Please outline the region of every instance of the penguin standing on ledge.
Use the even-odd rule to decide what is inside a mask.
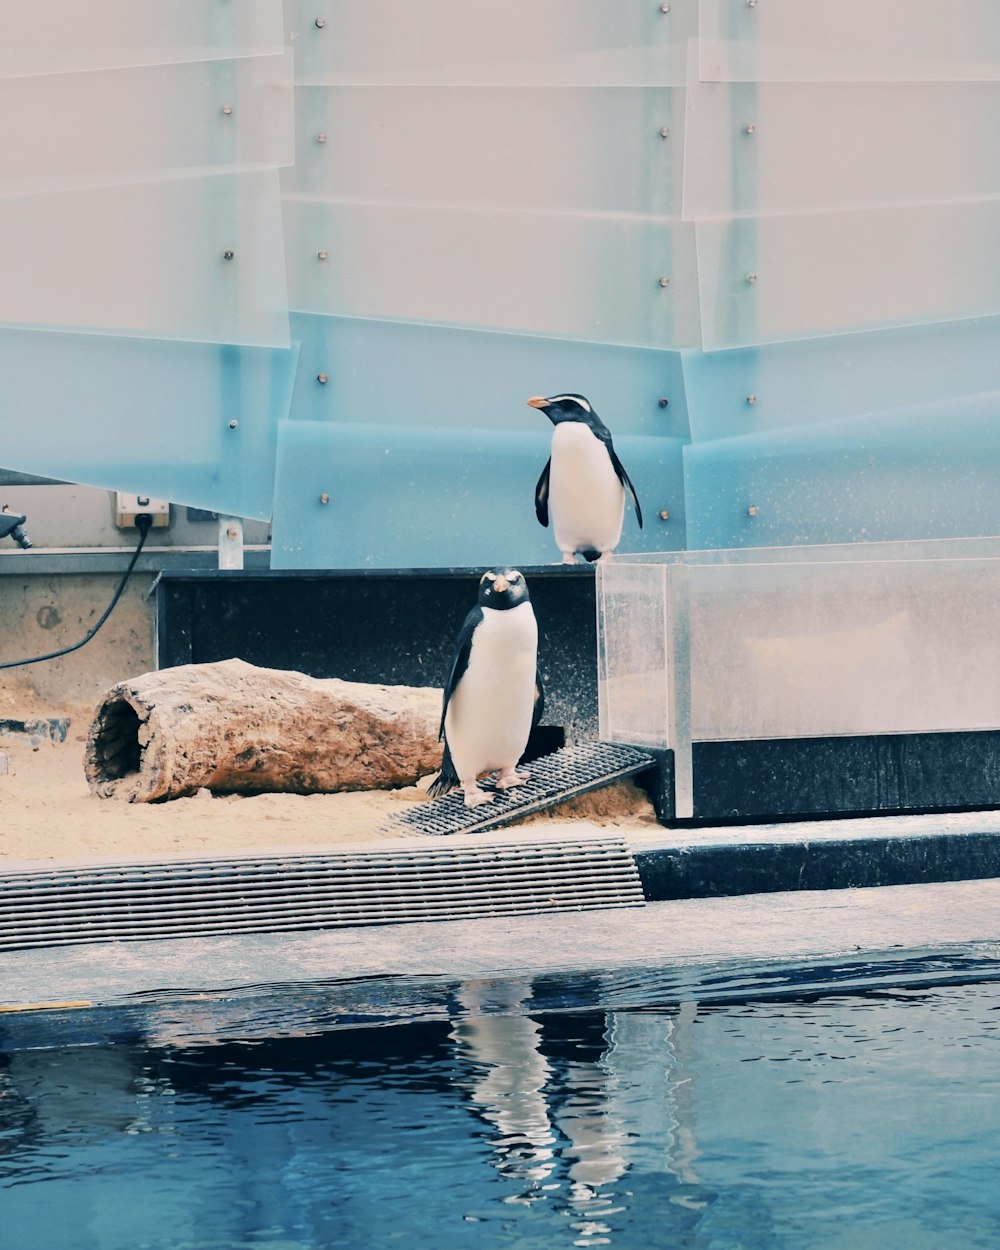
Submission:
[[[478,787],[476,778],[485,772],[497,771],[496,788],[503,790],[525,783],[530,774],[515,771],[533,727],[542,718],[543,698],[537,667],[537,625],[523,574],[506,568],[500,573],[486,572],[480,580],[477,604],[468,614],[461,629],[444,696],[439,736],[445,741],[441,770],[427,791],[431,797],[443,795],[461,784],[467,808],[493,801],[495,795]]]
[[[529,398],[528,405],[545,413],[553,424],[551,455],[536,485],[535,504],[537,520],[547,528],[551,512],[556,543],[562,554],[562,563],[575,563],[578,552],[589,561],[613,553],[620,540],[624,517],[626,491],[631,495],[640,530],[643,518],[635,489],[614,449],[610,432],[584,395],[568,393],[547,398]]]

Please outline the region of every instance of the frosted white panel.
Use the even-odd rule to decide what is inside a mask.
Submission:
[[[98,487],[140,493],[227,514],[268,519],[272,510],[278,424],[288,415],[297,357],[296,348],[271,350],[204,343],[182,343],[88,335],[0,329],[0,376],[3,380],[4,462],[9,468]]]
[[[710,81],[874,81],[987,80],[1000,78],[1000,7],[992,0],[757,0],[752,6],[746,0],[700,0],[700,77]]]
[[[1000,584],[1000,541],[975,543],[967,552],[949,543],[936,558],[925,544],[884,544],[869,558],[856,559],[854,547],[809,548],[790,562],[768,551],[742,553],[743,559],[702,562],[697,551],[638,562],[618,556],[598,569],[598,602],[602,657],[602,737],[652,742],[673,683],[690,684],[691,738],[695,741],[997,729],[1000,725],[1000,638],[995,623]],[[670,640],[682,616],[687,624],[682,648]]]
[[[683,96],[671,88],[484,87],[473,89],[446,87],[359,88],[311,86],[296,89],[296,160],[282,178],[285,190],[327,197],[432,204],[680,214],[680,167],[683,148]]]
[[[284,47],[281,0],[146,0],[48,0],[43,4],[9,0],[0,6],[0,76],[14,76],[280,53]]]
[[[410,323],[296,314],[290,318],[292,339],[301,344],[301,377],[295,393],[292,417],[305,420],[433,426],[465,429],[474,426],[528,433],[551,429],[545,416],[525,403],[529,396],[564,391],[570,379],[575,390],[588,395],[617,440],[626,435],[682,440],[687,436],[685,389],[679,353]],[[682,480],[672,498],[659,506],[677,509],[676,500],[684,494]]]
[[[693,227],[661,219],[625,216],[544,214],[337,203],[286,198],[284,206],[288,259],[290,306],[299,311],[501,329],[638,346],[675,347],[694,345],[699,334]]]
[[[693,443],[767,432],[937,401],[953,403],[975,393],[1000,390],[1000,318],[981,318],[709,353],[694,351],[683,353],[684,388]]]
[[[134,184],[0,199],[0,322],[107,333],[277,346],[289,344],[277,171]]]
[[[290,53],[274,57],[258,57],[68,74],[0,79],[0,116],[16,118],[17,124],[0,129],[0,195],[61,187],[191,173],[197,170],[287,164],[293,160],[293,100]]]
[[[838,543],[878,540],[1000,534],[1000,391],[895,411],[872,412],[859,417],[692,445],[685,449],[685,487],[690,515],[689,534],[692,547],[755,547],[799,543]]]
[[[688,88],[688,124],[684,174],[684,216],[696,218],[814,211],[898,204],[967,200],[1000,195],[1000,82],[962,82],[958,83],[747,84],[693,83]]]
[[[652,0],[433,0],[408,3],[379,0],[286,0],[287,39],[296,50],[298,81],[315,83],[446,84],[487,85],[558,84],[640,84],[663,85],[684,82],[687,39],[697,34],[697,0],[672,0],[666,13]]]
[[[852,213],[824,214],[704,222],[697,225],[704,347],[736,346],[888,326],[944,321],[1000,313],[1000,267],[991,262],[1000,250],[1000,200],[977,203],[908,207]]]

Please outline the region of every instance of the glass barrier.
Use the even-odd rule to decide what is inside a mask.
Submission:
[[[684,177],[684,217],[703,218],[821,211],[973,199],[1000,196],[1000,82],[914,83],[688,83]]]
[[[997,418],[1000,413],[1000,390],[983,395],[758,435],[696,444],[685,449],[685,481],[689,512],[687,536],[692,547],[745,547],[986,535],[1000,533],[1000,465],[996,453]]]
[[[1000,539],[977,543],[968,553],[942,552],[940,558],[927,558],[922,544],[885,544],[876,557],[856,559],[859,547],[802,548],[793,560],[774,559],[771,551],[731,553],[728,560],[703,562],[697,550],[642,562],[621,555],[601,564],[597,571],[600,736],[605,739],[674,749],[677,817],[692,816],[691,742],[1000,729],[1000,635],[996,628],[996,606],[1000,592]]]
[[[0,77],[58,73],[224,58],[280,54],[284,48],[281,0],[173,0],[169,3],[139,3],[129,0],[49,0],[45,5],[10,3],[0,6]]]
[[[0,115],[17,118],[17,124],[0,129],[0,196],[83,185],[144,180],[154,176],[190,175],[196,172],[289,164],[293,159],[293,108],[291,53],[273,57],[251,57],[69,74],[0,78]]]
[[[545,416],[525,403],[533,395],[552,395],[570,390],[588,396],[616,438],[624,435],[687,438],[687,421],[679,353],[405,323],[292,314],[291,336],[302,345],[300,379],[294,394],[292,414],[296,419],[345,421],[369,424],[427,425],[454,428],[478,427],[497,431],[534,433],[551,428]]]
[[[288,346],[287,301],[284,276],[280,196],[276,170],[70,190],[59,193],[0,198],[0,322],[59,329],[270,346]]]
[[[357,317],[428,322],[658,348],[690,347],[698,342],[698,299],[693,226],[657,218],[485,211],[437,207],[342,203],[284,197],[290,306],[298,311]]]
[[[683,352],[681,356],[691,436],[693,442],[755,434],[977,394],[1000,389],[1000,318],[983,318],[760,346],[721,352]]]
[[[4,465],[15,470],[103,488],[135,492],[227,514],[268,519],[273,505],[276,428],[289,411],[297,354],[295,349],[276,350],[0,329],[0,373],[4,380]]]
[[[1000,79],[1000,7],[990,0],[847,0],[754,0],[700,0],[700,77],[707,81],[967,81]]]
[[[1000,271],[983,259],[993,255],[1000,232],[1000,200],[969,203],[903,207],[868,211],[699,222],[696,226],[704,347],[738,346],[877,328],[975,317],[1000,313]]]
[[[626,87],[407,87],[391,88],[306,86],[296,89],[296,165],[282,176],[286,192],[352,200],[546,210],[648,213],[679,217],[684,104],[681,93],[670,88]]]
[[[560,559],[550,530],[538,525],[533,504],[535,483],[549,455],[549,433],[359,424],[289,420],[280,426],[273,529],[272,568],[435,568],[468,565],[554,563]],[[681,457],[679,440],[625,437],[615,442],[648,514],[641,532],[630,509],[626,517],[622,546],[664,546],[673,534],[683,544],[682,512],[671,523],[657,519],[656,505],[667,491],[680,501]]]
[[[296,49],[298,81],[312,83],[410,85],[414,84],[513,85],[669,85],[684,82],[687,39],[697,34],[697,0],[673,0],[669,6],[638,0],[509,0],[501,6],[487,0],[420,0],[419,4],[401,5],[390,0],[349,0],[335,4],[286,0],[287,41]]]

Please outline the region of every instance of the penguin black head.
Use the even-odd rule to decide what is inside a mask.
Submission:
[[[565,393],[547,398],[535,397],[527,401],[528,406],[539,409],[556,425],[565,422],[580,422],[591,426],[598,417],[587,397],[574,393]]]
[[[478,596],[478,605],[496,610],[504,610],[509,609],[529,600],[528,590],[524,577],[518,570],[507,568],[498,573],[491,571],[484,573],[480,580]]]

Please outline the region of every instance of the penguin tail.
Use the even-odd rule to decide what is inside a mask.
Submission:
[[[599,558],[601,553],[597,549],[591,548],[581,550],[580,554],[590,563],[595,562]]]
[[[431,784],[427,792],[429,797],[436,798],[447,794],[461,784],[453,763],[446,740],[440,771]]]

